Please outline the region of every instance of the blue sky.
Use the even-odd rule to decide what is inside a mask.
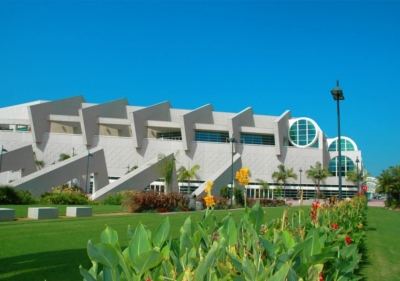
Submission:
[[[364,165],[373,176],[379,175],[381,171],[399,163],[400,148],[399,101],[400,63],[400,1],[156,1],[0,1],[0,108],[36,100],[55,100],[83,94],[87,102],[98,103],[127,98],[131,105],[146,106],[169,100],[174,108],[193,109],[211,103],[215,111],[238,112],[250,106],[256,115],[279,115],[290,109],[293,117],[308,117],[314,119],[329,138],[337,137],[336,104],[330,93],[338,78],[346,99],[341,104],[341,134],[353,139],[362,151]]]

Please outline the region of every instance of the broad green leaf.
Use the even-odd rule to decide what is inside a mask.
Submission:
[[[240,257],[233,253],[230,253],[227,249],[227,253],[231,261],[233,266],[235,267],[238,272],[241,272],[242,270],[242,263]]]
[[[251,281],[249,280],[253,281],[256,280],[256,269],[253,263],[248,258],[244,257],[243,260],[242,266],[243,272],[243,274],[246,280]]]
[[[163,244],[166,240],[169,234],[170,228],[169,217],[165,217],[167,218],[159,225],[154,234],[153,239],[153,245],[156,247],[161,248]]]
[[[197,225],[199,233],[200,232],[204,242],[205,243],[207,248],[211,245],[212,242],[211,241],[210,237],[207,232],[204,228],[203,224],[199,223]]]
[[[295,242],[292,236],[292,235],[289,231],[285,230],[282,231],[282,236],[283,242],[286,248],[286,250],[292,249],[295,245]]]
[[[228,240],[229,246],[232,246],[236,244],[237,240],[237,229],[234,221],[231,215],[229,215],[225,221],[224,224],[223,228]]]
[[[181,256],[185,253],[186,249],[191,249],[193,246],[191,239],[189,235],[185,230],[181,229],[180,246],[180,254]]]
[[[131,271],[127,264],[125,259],[121,253],[117,251],[118,256],[119,260],[119,264],[121,267],[126,276],[126,280],[131,281]]]
[[[118,255],[117,252],[118,252],[115,248],[115,247],[110,244],[106,243],[100,243],[96,245],[93,245],[89,239],[87,249],[89,257],[91,260],[102,264],[112,269],[113,269],[118,265],[119,261]]]
[[[175,279],[175,274],[174,267],[169,260],[163,260],[162,262],[162,266],[164,274],[164,276],[170,279]]]
[[[131,263],[131,266],[137,256],[150,250],[151,248],[150,242],[146,231],[141,222],[140,222],[137,227],[131,240],[129,246],[129,255]]]
[[[265,249],[267,253],[267,257],[270,259],[274,259],[275,255],[275,251],[276,251],[274,244],[267,240],[261,237],[260,236],[260,241],[263,246]]]
[[[114,276],[115,274],[112,269],[106,266],[103,266],[103,279],[106,281],[112,281],[110,280],[115,281],[113,280],[117,281],[116,277],[115,279]]]
[[[89,271],[90,274],[95,278],[97,277],[98,273],[98,263],[94,261],[90,261],[92,262],[92,266]]]
[[[133,267],[140,278],[147,270],[148,270],[160,264],[163,259],[163,255],[159,252],[153,249],[153,250],[148,251],[137,256],[133,262]]]
[[[249,218],[252,223],[255,230],[257,234],[260,233],[261,226],[264,220],[264,213],[261,207],[260,208],[260,203],[258,200],[256,203],[251,209],[250,213]]]
[[[84,277],[84,281],[96,281],[96,279],[85,269],[80,266],[79,265],[80,274]]]
[[[312,228],[309,232],[306,238],[311,237],[311,239],[309,243],[305,249],[304,254],[308,257],[312,256],[321,252],[321,245],[320,243],[318,230],[314,228]]]
[[[198,266],[195,271],[194,275],[194,279],[197,281],[198,280],[203,280],[205,276],[210,269],[210,268],[213,264],[215,260],[215,254],[217,249],[217,245],[218,244],[214,243],[210,250],[207,254],[205,258],[201,260]]]
[[[101,242],[106,243],[110,243],[108,244],[115,245],[117,242],[118,244],[118,235],[116,231],[110,227],[106,225],[106,229],[101,233]]]
[[[274,274],[267,280],[270,281],[281,281],[285,280],[290,268],[290,265],[287,263],[286,263]]]

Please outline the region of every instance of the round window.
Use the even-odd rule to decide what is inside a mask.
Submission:
[[[300,147],[310,146],[314,144],[316,142],[317,138],[317,129],[318,127],[316,123],[311,120],[307,118],[301,118],[297,120],[290,126],[289,133],[289,138],[291,143],[296,146],[302,146]]]

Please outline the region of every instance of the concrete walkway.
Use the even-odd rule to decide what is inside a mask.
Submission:
[[[372,199],[368,201],[368,206],[375,207],[384,207],[384,200],[374,199]],[[299,206],[299,200],[287,200],[286,202],[287,204],[291,203],[293,207],[294,206]],[[303,206],[311,205],[315,201],[304,200],[303,202]]]

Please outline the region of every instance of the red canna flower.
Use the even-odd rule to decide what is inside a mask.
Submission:
[[[339,225],[336,223],[334,223],[331,227],[332,230],[339,229]]]
[[[350,237],[348,236],[346,236],[346,241],[348,245],[352,243],[352,241]]]
[[[324,279],[322,273],[320,273],[319,276],[319,281],[324,281]]]
[[[151,278],[149,278],[145,281],[152,281]]]
[[[311,215],[314,220],[316,220],[316,214],[314,210],[311,210]]]

